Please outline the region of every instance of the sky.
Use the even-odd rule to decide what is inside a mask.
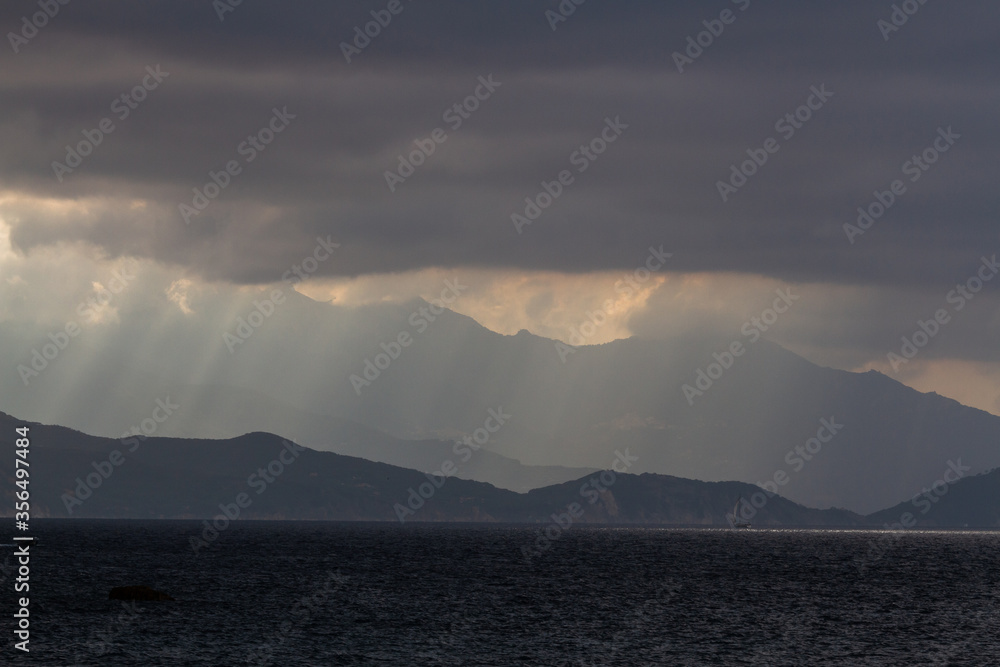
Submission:
[[[450,307],[503,334],[522,330],[570,342],[585,321],[599,322],[587,344],[634,336],[668,339],[706,334],[739,337],[740,325],[771,307],[778,289],[798,298],[768,329],[768,338],[818,364],[856,371],[875,369],[908,384],[1000,415],[1000,303],[994,278],[1000,246],[995,156],[1000,152],[997,5],[989,2],[606,2],[272,2],[16,2],[0,7],[6,42],[0,49],[0,326],[60,326],[85,300],[126,282],[130,297],[197,320],[199,296],[267,287],[298,271],[297,290],[314,299],[352,306],[437,296],[445,278],[456,276],[470,288]],[[120,315],[114,302],[94,309],[93,323],[113,328]]]

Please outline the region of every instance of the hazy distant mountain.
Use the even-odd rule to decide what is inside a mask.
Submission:
[[[740,499],[764,501],[759,489],[740,482],[706,483],[666,476],[599,473],[570,482],[519,494],[478,482],[430,477],[415,471],[326,452],[297,447],[274,435],[256,432],[230,440],[189,440],[166,438],[121,441],[90,436],[59,427],[30,424],[32,511],[34,517],[121,518],[211,518],[225,511],[243,518],[283,519],[549,522],[571,516],[574,523],[629,523],[727,525],[726,515]],[[774,495],[760,508],[745,510],[757,525],[858,525],[863,518],[843,510],[813,510]],[[13,451],[14,427],[25,424],[0,413],[0,446]],[[7,511],[13,506],[12,464],[0,461]]]
[[[570,349],[526,332],[503,337],[450,310],[432,317],[425,302],[351,309],[320,303],[288,291],[286,302],[239,344],[225,342],[260,295],[247,295],[200,318],[164,317],[160,311],[121,313],[121,323],[90,337],[81,336],[26,388],[12,372],[0,378],[9,409],[34,420],[61,423],[113,437],[147,417],[158,399],[195,382],[176,415],[158,426],[157,435],[230,437],[252,430],[284,433],[320,448],[337,449],[345,419],[402,438],[450,442],[481,430],[492,408],[511,416],[470,463],[481,467],[473,475],[513,489],[572,478],[574,472],[554,469],[538,474],[484,454],[489,451],[530,465],[593,469],[607,468],[617,450],[628,446],[638,458],[633,470],[711,481],[733,479],[753,483],[781,479],[780,494],[807,505],[871,512],[892,504],[939,478],[948,461],[960,458],[975,474],[1000,466],[1000,418],[934,394],[921,394],[877,372],[859,374],[819,367],[763,339],[753,344],[738,332],[716,340],[660,341],[632,339]],[[407,465],[419,463],[378,434],[359,433],[348,451]],[[682,388],[695,382],[736,339],[748,349],[713,379],[705,393],[688,400]],[[26,360],[45,335],[0,326],[0,343]],[[420,460],[431,466],[442,453],[441,447]],[[158,317],[155,333],[150,333],[149,317]],[[394,344],[404,332],[409,345]]]
[[[962,479],[954,484],[930,486],[922,489],[911,499],[898,505],[871,515],[868,519],[880,526],[899,527],[916,529],[947,527],[1000,528],[1000,468],[991,472]]]
[[[85,392],[77,401],[78,413],[71,426],[84,432],[118,436],[127,433],[155,410],[158,401],[169,401],[177,415],[156,424],[155,435],[219,439],[254,431],[276,432],[313,449],[340,453],[426,472],[438,472],[444,462],[451,460],[457,467],[456,477],[487,482],[502,488],[523,491],[578,478],[595,469],[554,466],[528,466],[489,450],[495,446],[489,442],[475,449],[457,440],[426,439],[418,440],[403,440],[374,429],[340,417],[319,415],[294,408],[255,390],[211,385],[199,386],[181,385],[165,386],[146,374],[138,373],[146,381],[135,391],[116,393],[112,399],[100,392]],[[110,400],[122,415],[137,415],[131,422],[121,422],[113,432],[100,424],[107,420],[106,405]],[[234,428],[232,424],[243,424],[242,428]]]
[[[120,440],[91,436],[64,427],[30,424],[0,413],[0,447],[14,451],[15,427],[29,424],[32,505],[33,517],[120,518],[212,518],[239,501],[240,493],[250,500],[240,510],[240,518],[406,521],[494,521],[551,523],[572,513],[573,523],[668,524],[724,526],[737,501],[742,514],[756,526],[893,526],[902,522],[909,528],[1000,527],[1000,469],[972,477],[959,461],[940,476],[947,484],[938,483],[907,501],[865,517],[846,510],[814,510],[742,482],[706,482],[648,473],[637,475],[598,471],[575,480],[519,494],[473,480],[433,478],[414,470],[297,446],[273,434],[253,433],[227,440],[157,438]],[[6,516],[14,505],[13,457],[0,461]],[[616,458],[615,468],[620,469],[630,455]]]

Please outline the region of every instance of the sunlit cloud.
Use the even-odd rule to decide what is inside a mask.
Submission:
[[[876,369],[920,391],[934,391],[974,407],[1000,415],[1000,361],[970,358],[983,353],[954,346],[977,336],[986,340],[1000,325],[1000,317],[986,295],[972,304],[922,356],[896,373],[884,356],[908,328],[941,300],[949,285],[926,293],[888,288],[818,283],[795,285],[770,277],[744,273],[656,271],[640,280],[636,271],[561,272],[459,267],[422,269],[399,273],[371,273],[349,278],[316,277],[295,286],[298,291],[310,298],[339,307],[438,299],[448,279],[469,287],[449,307],[493,331],[510,335],[522,330],[572,344],[599,344],[632,336],[663,339],[739,332],[740,325],[769,305],[777,289],[790,288],[801,298],[767,333],[766,337],[818,364],[859,371]],[[119,326],[130,304],[139,304],[147,315],[161,305],[190,320],[204,315],[198,300],[214,304],[226,293],[252,292],[262,286],[215,283],[190,274],[188,267],[144,260],[142,277],[109,299],[115,273],[129,260],[107,258],[102,250],[80,240],[34,246],[26,255],[12,243],[10,219],[37,217],[62,226],[81,215],[93,225],[113,209],[116,215],[149,216],[150,203],[136,198],[59,200],[5,191],[0,198],[0,322],[44,323],[54,328],[76,320],[82,325]]]
[[[167,298],[172,302],[176,304],[181,311],[186,315],[193,315],[194,311],[190,305],[188,293],[193,284],[191,280],[187,279],[180,279],[171,283],[166,292]]]
[[[449,306],[452,310],[468,316],[490,330],[510,335],[524,329],[537,335],[567,342],[583,323],[597,319],[603,322],[586,340],[586,344],[598,344],[632,336],[629,319],[645,307],[650,295],[670,279],[665,275],[653,275],[640,282],[633,276],[629,282],[631,272],[598,272],[583,274],[474,269],[426,269],[402,274],[376,274],[347,279],[324,279],[308,281],[297,286],[299,292],[316,300],[347,306],[359,306],[377,303],[402,303],[418,297],[429,301],[440,296],[445,280],[455,280],[470,288]]]

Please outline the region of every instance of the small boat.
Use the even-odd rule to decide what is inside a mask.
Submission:
[[[729,522],[731,527],[735,529],[747,529],[751,528],[751,522],[741,520],[738,513],[739,503],[739,499],[734,506],[732,516],[727,515],[727,519]]]

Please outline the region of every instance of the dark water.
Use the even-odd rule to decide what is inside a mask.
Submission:
[[[1000,533],[658,530],[573,527],[529,563],[521,551],[538,537],[532,528],[241,522],[224,531],[210,549],[194,555],[188,539],[201,530],[197,522],[34,522],[42,544],[31,551],[31,655],[18,655],[11,645],[13,622],[8,612],[0,663],[47,665],[779,665],[1000,665]],[[177,602],[125,604],[106,600],[111,586],[145,584],[173,595]],[[8,610],[14,611],[9,559],[3,580]]]

